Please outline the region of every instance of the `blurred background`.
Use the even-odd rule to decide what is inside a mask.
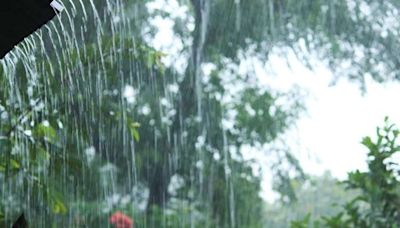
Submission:
[[[26,39],[0,61],[0,227],[9,227],[23,213],[30,227],[219,227],[223,228],[292,227],[400,227],[400,199],[398,131],[395,124],[400,122],[398,99],[400,92],[400,56],[396,54],[400,47],[400,1],[395,0],[87,0],[61,0],[65,10],[49,23]]]

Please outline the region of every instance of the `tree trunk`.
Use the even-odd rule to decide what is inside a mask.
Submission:
[[[200,68],[203,57],[203,52],[208,21],[208,0],[191,0],[195,13],[195,28],[193,36],[192,53],[191,58],[185,73],[185,78],[179,85],[181,94],[175,103],[177,113],[170,130],[171,134],[175,136],[179,140],[176,144],[173,142],[168,142],[165,138],[165,151],[162,152],[162,160],[154,167],[155,171],[150,181],[149,188],[150,193],[147,208],[147,214],[151,213],[152,206],[164,207],[168,199],[168,186],[172,175],[177,172],[181,172],[187,174],[187,168],[179,167],[174,167],[170,164],[168,155],[175,149],[179,148],[179,162],[183,167],[191,166],[190,153],[195,150],[194,146],[200,131],[199,127],[201,122],[200,120],[195,126],[187,126],[186,121],[191,118],[197,117],[201,119],[201,92],[202,90],[200,74]],[[187,137],[182,137],[183,131],[188,133]]]

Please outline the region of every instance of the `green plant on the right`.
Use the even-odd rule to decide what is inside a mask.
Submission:
[[[352,200],[344,205],[342,211],[335,216],[327,217],[322,217],[319,221],[315,222],[310,221],[309,216],[301,220],[291,222],[291,228],[308,227],[353,228],[353,227],[362,228],[387,228],[400,227],[400,187],[399,176],[400,168],[394,157],[399,153],[400,149],[398,142],[399,131],[393,123],[392,125],[386,117],[383,128],[377,128],[377,136],[375,140],[370,137],[366,137],[362,140],[362,144],[368,148],[368,170],[364,172],[358,170],[354,172],[350,172],[347,179],[343,183],[349,189],[357,190],[361,193]]]

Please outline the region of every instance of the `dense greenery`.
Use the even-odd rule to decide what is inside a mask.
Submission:
[[[33,226],[106,226],[109,213],[119,209],[135,218],[137,226],[161,227],[194,226],[201,225],[227,227],[261,227],[262,215],[262,201],[259,197],[261,177],[253,175],[252,162],[244,160],[240,153],[241,147],[246,144],[261,145],[275,139],[296,117],[299,104],[294,102],[290,112],[275,104],[277,97],[255,84],[246,84],[247,79],[231,71],[229,88],[224,78],[225,70],[221,65],[210,73],[207,83],[199,82],[201,72],[200,65],[204,58],[201,50],[202,18],[194,7],[195,30],[187,34],[194,37],[194,42],[184,49],[191,57],[186,70],[182,74],[160,62],[167,55],[148,46],[140,36],[140,13],[133,18],[125,17],[121,23],[114,22],[116,16],[143,8],[144,1],[125,2],[127,9],[118,7],[116,1],[114,7],[122,12],[111,11],[106,2],[96,1],[96,10],[89,10],[92,6],[85,2],[87,18],[75,17],[62,19],[64,27],[53,21],[54,30],[44,31],[31,41],[39,43],[39,49],[17,53],[18,58],[3,61],[0,80],[5,89],[1,91],[2,119],[0,128],[2,137],[2,180],[5,184],[2,193],[1,207],[6,223],[11,222],[20,212],[25,212]],[[242,90],[232,94],[230,88],[238,84],[245,85]],[[83,34],[76,26],[84,22],[88,32]],[[248,113],[249,108],[256,111],[254,119]],[[224,122],[232,122],[234,127],[225,127]],[[85,14],[80,8],[72,14]],[[228,103],[220,98],[233,97]],[[232,110],[237,110],[235,116],[228,116]],[[135,27],[131,27],[127,24],[135,21]],[[59,37],[59,31],[68,32]]]
[[[133,217],[138,227],[263,227],[263,202],[259,195],[261,179],[253,170],[255,161],[247,160],[241,155],[244,147],[262,151],[263,146],[279,138],[294,122],[303,108],[298,91],[282,94],[260,84],[256,73],[248,68],[245,72],[238,69],[250,56],[264,62],[276,48],[291,49],[306,63],[310,64],[309,57],[315,55],[326,62],[335,72],[361,81],[368,75],[379,81],[398,78],[398,58],[392,51],[398,46],[396,25],[379,32],[376,26],[397,15],[398,1],[344,1],[252,0],[251,4],[236,0],[214,0],[168,1],[166,6],[150,6],[164,1],[138,0],[104,0],[88,1],[72,0],[64,1],[67,11],[22,44],[0,64],[0,223],[8,224],[24,211],[33,227],[107,227],[109,214],[118,209]],[[296,181],[304,177],[296,160],[290,152],[278,153],[266,151],[268,155],[280,158],[278,162],[269,164],[274,170],[276,190],[291,201],[302,197],[295,197]],[[179,47],[177,52],[166,53],[153,47],[169,38],[155,38],[159,28],[154,21],[166,20],[163,25],[172,23],[174,45]],[[373,16],[365,15],[362,9],[370,8]],[[354,66],[351,70],[341,67],[349,63]],[[168,10],[168,4],[174,5],[174,9]],[[379,71],[371,65],[379,65]]]

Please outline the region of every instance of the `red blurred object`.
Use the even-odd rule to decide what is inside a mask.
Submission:
[[[114,225],[115,227],[116,228],[134,228],[134,224],[132,219],[128,216],[119,211],[118,211],[111,215],[110,220],[110,224]]]

